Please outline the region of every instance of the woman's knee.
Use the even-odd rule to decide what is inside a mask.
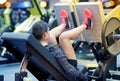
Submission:
[[[59,42],[62,43],[68,40],[68,38],[66,34],[66,33],[63,32],[59,37]]]

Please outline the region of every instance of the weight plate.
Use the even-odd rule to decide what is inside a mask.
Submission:
[[[102,42],[105,49],[106,50],[112,55],[116,55],[120,53],[120,39],[115,39],[113,36],[113,35],[120,34],[120,20],[114,17],[111,18],[105,22],[102,28],[102,34],[101,32],[102,36],[101,34],[102,40]]]

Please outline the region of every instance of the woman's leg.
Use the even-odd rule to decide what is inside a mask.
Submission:
[[[67,24],[66,20],[68,17],[67,11],[63,10],[62,9],[60,13],[61,21],[61,25],[60,25],[56,27],[51,30],[50,31],[50,35],[49,42],[57,42],[56,39],[59,35],[60,37],[60,35],[65,28],[66,28]]]
[[[84,24],[80,26],[71,30],[64,32],[60,35],[59,40],[60,45],[63,51],[66,55],[68,59],[76,59],[76,56],[73,48],[71,44],[70,40],[72,40],[76,39],[79,35],[80,37],[80,33],[81,34],[83,30],[85,30],[87,26]]]
[[[84,20],[82,25],[71,30],[64,32],[61,34],[59,39],[60,45],[63,51],[66,55],[68,59],[76,59],[76,56],[73,48],[71,44],[70,40],[73,40],[77,38],[82,32],[83,31],[86,29],[88,29],[88,30],[92,28],[92,23],[91,25],[92,21],[92,17],[93,18],[92,14],[90,10],[86,8],[84,11]]]
[[[57,40],[56,39],[61,33],[65,28],[66,25],[64,24],[62,24],[56,27],[51,30],[50,29],[50,34],[49,43],[57,43]]]

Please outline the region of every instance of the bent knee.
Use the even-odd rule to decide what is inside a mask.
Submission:
[[[67,35],[65,35],[67,34],[63,32],[59,37],[59,41],[60,43],[63,42],[67,41],[68,39]]]

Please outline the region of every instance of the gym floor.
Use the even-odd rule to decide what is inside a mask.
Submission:
[[[0,75],[4,75],[4,81],[15,81],[15,73],[19,71],[19,69],[20,63],[9,63],[11,64],[6,64],[0,65]],[[32,81],[39,81],[30,73],[27,69],[28,75],[28,77],[32,79]]]

